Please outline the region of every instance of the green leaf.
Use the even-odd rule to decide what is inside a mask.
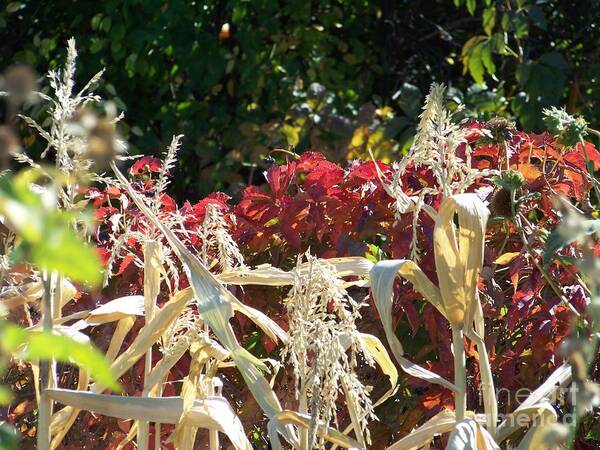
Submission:
[[[31,262],[40,268],[50,271],[55,271],[73,280],[98,285],[102,278],[101,266],[98,254],[90,245],[84,243],[74,231],[59,223],[47,229],[47,237],[31,248],[29,253]]]
[[[475,11],[476,7],[476,0],[466,0],[466,6],[468,11],[470,15],[473,15]]]
[[[483,28],[485,32],[488,36],[491,36],[496,22],[496,10],[495,6],[491,6],[484,9],[482,17],[483,23]]]
[[[483,44],[479,43],[473,49],[470,55],[468,62],[468,66],[469,72],[477,84],[482,84],[484,81],[484,66],[482,56],[483,48]]]
[[[463,63],[464,73],[471,72],[472,77],[473,76],[470,65],[471,65],[471,60],[473,59],[475,51],[480,44],[488,38],[480,35],[471,37],[463,46],[461,53],[461,58]],[[479,54],[474,56],[480,61],[472,64],[477,65],[477,64],[481,65],[481,73],[483,73],[483,68],[482,64],[480,60],[480,49]],[[477,69],[475,66],[476,71],[477,73]]]
[[[530,5],[527,9],[528,16],[534,24],[538,27],[543,30],[547,30],[547,21],[543,10],[540,6],[536,5]]]
[[[20,436],[17,430],[13,427],[7,424],[2,424],[0,427],[0,450],[15,450],[20,440]]]
[[[404,83],[394,95],[394,99],[396,99],[400,107],[405,114],[413,119],[417,119],[421,109],[423,97],[418,87],[409,83]]]
[[[95,250],[83,241],[72,227],[77,218],[74,214],[56,209],[56,196],[50,186],[41,193],[33,192],[30,187],[40,174],[32,170],[26,170],[13,177],[8,176],[0,177],[0,212],[15,230],[22,240],[15,254],[21,256],[41,269],[57,272],[75,281],[88,282],[93,285],[99,284],[102,277],[100,259]]]
[[[11,390],[6,387],[7,386],[0,386],[0,406],[6,406],[12,401],[13,397]]]
[[[543,264],[547,265],[551,262],[554,255],[556,253],[563,249],[575,241],[589,235],[600,233],[600,219],[587,219],[589,220],[584,220],[581,226],[577,227],[577,232],[573,233],[567,233],[564,228],[560,226],[552,231],[546,242],[543,258]]]
[[[22,2],[11,2],[6,6],[6,10],[9,14],[17,11],[21,8],[22,4]]]
[[[481,60],[486,70],[492,77],[495,73],[496,67],[493,61],[492,54],[492,42],[488,41],[483,44],[481,44],[482,48],[481,55]]]
[[[18,353],[18,357],[28,360],[38,359],[45,360],[53,359],[60,362],[73,364],[86,370],[102,385],[116,391],[120,390],[108,363],[102,354],[88,342],[80,342],[64,334],[44,332],[29,331],[12,324],[4,324],[1,334],[1,346],[6,352]]]

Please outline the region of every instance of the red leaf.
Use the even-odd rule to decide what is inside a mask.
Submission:
[[[134,256],[132,255],[126,255],[122,260],[119,266],[119,269],[116,275],[122,275],[130,264],[134,261]]]
[[[156,172],[154,173],[160,172],[162,166],[162,162],[160,159],[150,156],[145,156],[134,163],[130,170],[131,175],[139,176],[147,173]]]

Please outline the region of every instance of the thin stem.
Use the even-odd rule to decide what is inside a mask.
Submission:
[[[463,333],[461,329],[452,327],[454,362],[454,385],[458,388],[458,392],[455,395],[455,413],[457,422],[464,419],[466,414],[466,360],[464,346]]]
[[[37,450],[45,450],[50,448],[51,437],[50,426],[53,404],[52,399],[47,396],[46,389],[52,388],[55,381],[53,360],[42,360],[40,363],[40,401],[38,407],[37,446]],[[43,278],[44,293],[43,302],[43,314],[42,323],[44,332],[52,332],[53,324],[54,282],[54,274],[44,273]]]
[[[307,388],[306,388],[304,379],[302,379],[300,388],[299,411],[302,414],[308,414]],[[299,430],[300,438],[300,450],[308,450],[308,443],[309,439],[308,432],[308,428],[303,428],[303,427]]]
[[[145,320],[146,324],[151,322],[154,317],[156,306],[156,300],[160,287],[160,276],[159,267],[161,255],[160,243],[155,241],[149,241],[144,244],[143,250],[144,256],[144,292]],[[145,421],[140,421],[138,431],[138,449],[143,450],[149,449],[149,422]],[[144,379],[145,386],[148,378],[152,369],[152,346],[147,351],[145,356]],[[147,396],[153,396],[152,389]]]

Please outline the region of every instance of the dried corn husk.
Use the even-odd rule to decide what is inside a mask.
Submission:
[[[131,419],[172,424],[179,423],[184,407],[184,401],[179,397],[164,397],[160,398],[140,397],[127,397],[112,395],[107,395],[61,389],[50,389],[46,392],[55,401],[80,409],[84,409],[108,416],[126,419]],[[222,397],[207,397],[203,399],[196,399],[193,406],[185,414],[183,422],[191,426],[213,430],[225,433],[236,449],[251,450],[252,446],[245,435],[241,422],[227,401]]]
[[[124,318],[144,315],[144,296],[138,295],[131,295],[118,298],[108,302],[91,311],[87,317],[72,325],[73,329],[81,330],[93,325],[97,325],[120,320]]]
[[[264,264],[251,270],[247,269],[242,269],[223,273],[216,276],[218,280],[225,284],[244,285],[253,285],[251,284],[274,286],[283,286],[293,284],[294,274],[298,269],[298,267],[290,271],[285,271],[267,264]],[[341,257],[335,258],[327,259],[327,263],[333,265],[339,278],[343,278],[349,276],[366,276],[373,265],[371,261],[363,257]],[[300,271],[308,271],[310,266],[306,262],[299,266]]]
[[[270,420],[268,426],[270,443],[273,450],[281,450],[282,448],[278,433],[283,433],[285,425],[292,425],[298,428],[305,429],[309,429],[311,420],[310,416],[293,411],[285,410],[273,416]],[[322,437],[326,440],[340,447],[351,449],[363,449],[360,443],[336,430],[323,424],[318,424],[316,432],[318,437]]]
[[[436,374],[411,362],[403,356],[404,352],[402,345],[396,336],[392,324],[393,284],[397,273],[409,280],[417,291],[424,295],[425,299],[442,308],[439,291],[420,269],[413,262],[405,260],[391,260],[380,262],[373,266],[370,272],[372,294],[384,328],[385,334],[393,354],[402,369],[407,373],[418,378],[425,379],[433,383],[442,385],[454,391],[458,390],[455,385]]]
[[[112,163],[113,171],[127,189],[129,195],[140,210],[165,237],[183,265],[195,295],[199,312],[203,321],[207,324],[225,348],[230,351],[231,356],[257,402],[269,418],[282,410],[279,401],[261,371],[268,369],[263,363],[239,345],[229,321],[233,316],[233,310],[232,303],[240,303],[214,276],[200,261],[197,257],[190,252],[173,232],[161,222],[147,206],[142,198],[132,189],[127,180]],[[288,433],[287,439],[294,441],[294,436]]]
[[[434,249],[437,274],[446,317],[454,328],[463,329],[465,325],[470,329],[475,313],[475,303],[477,299],[477,280],[483,264],[483,253],[486,225],[489,212],[487,208],[477,195],[470,194],[458,194],[447,198],[443,201],[438,214],[434,228]],[[458,228],[454,223],[454,215],[458,214]]]
[[[387,450],[402,450],[417,449],[427,445],[437,435],[450,432],[454,427],[456,423],[456,420],[454,412],[449,410],[443,410],[406,436],[390,446]]]
[[[493,439],[490,434],[473,419],[471,418],[466,418],[458,422],[457,422],[448,440],[446,450],[500,450],[500,448]]]

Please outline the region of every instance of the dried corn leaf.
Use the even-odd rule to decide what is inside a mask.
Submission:
[[[390,260],[380,262],[373,266],[370,272],[372,294],[384,328],[385,334],[393,354],[402,369],[408,374],[446,387],[454,391],[458,390],[455,385],[436,374],[411,362],[405,358],[403,348],[395,333],[392,322],[393,284],[397,273],[409,280],[413,285],[414,289],[420,292],[430,302],[441,307],[441,303],[439,291],[420,269],[412,261],[404,260]]]
[[[53,400],[80,409],[84,409],[111,417],[175,424],[179,422],[183,409],[183,400],[179,397],[164,397],[160,398],[140,397],[128,397],[112,395],[107,395],[61,389],[51,389],[46,391]],[[246,437],[241,422],[227,401],[222,397],[207,397],[195,401],[193,406],[186,414],[183,420],[186,425],[222,432],[226,434],[236,449],[251,450],[252,446]]]
[[[461,329],[466,325],[468,330],[473,320],[475,310],[474,305],[477,300],[477,281],[483,262],[483,253],[486,225],[489,212],[486,206],[476,194],[456,194],[444,200],[440,208],[434,228],[434,248],[436,268],[442,300],[444,305],[445,315],[454,327]],[[458,229],[454,223],[454,217],[458,214]]]
[[[38,302],[42,297],[44,293],[43,284],[40,280],[27,283],[17,286],[0,293],[0,304],[9,309],[13,308],[26,303]],[[61,308],[72,299],[73,299],[78,292],[71,282],[64,278],[62,278],[61,300],[60,305]]]
[[[437,435],[438,435],[450,432],[455,426],[456,420],[454,412],[449,410],[443,410],[406,436],[390,446],[387,450],[409,450],[421,448],[426,445]]]
[[[543,410],[548,404],[547,399],[551,397],[558,389],[566,384],[570,383],[572,376],[572,370],[570,365],[565,363],[558,368],[536,389],[528,397],[516,410],[505,418],[497,428],[495,435],[496,441],[501,443],[521,427],[516,426],[519,417],[529,418],[534,411],[541,415],[546,414]]]
[[[505,418],[497,430],[495,437],[497,442],[501,443],[512,437],[518,432],[524,428],[526,428],[535,421],[539,423],[533,427],[541,425],[553,424],[557,422],[557,416],[555,410],[548,401],[544,400],[536,404],[523,407],[522,405],[516,410]],[[528,439],[534,439],[531,433]]]
[[[259,360],[239,345],[229,321],[233,316],[233,310],[232,303],[239,302],[185,246],[173,232],[160,221],[131,187],[128,181],[113,164],[113,169],[117,177],[127,189],[129,195],[140,210],[165,237],[183,265],[196,298],[198,309],[202,319],[216,335],[223,346],[231,352],[231,356],[257,402],[270,418],[282,409],[278,399],[260,370],[266,370],[266,366]]]
[[[127,335],[132,328],[135,322],[135,316],[130,316],[118,320],[117,324],[113,333],[105,356],[107,360],[112,363],[117,356],[120,350],[124,340]]]
[[[309,264],[304,262],[301,266],[290,271],[285,271],[267,264],[261,265],[254,269],[250,270],[246,269],[227,272],[217,275],[217,279],[225,284],[244,285],[250,285],[255,284],[273,286],[283,286],[293,284],[294,277],[294,273],[300,269],[300,272],[309,270]],[[342,257],[328,259],[325,261],[336,269],[338,277],[343,278],[349,276],[363,276],[369,273],[373,263],[364,257]]]
[[[475,305],[474,329],[468,331],[467,335],[476,345],[479,358],[481,385],[481,389],[483,397],[484,407],[487,419],[487,430],[494,436],[498,419],[498,408],[495,389],[493,379],[488,353],[482,336],[485,336],[485,326],[481,304],[477,298]]]
[[[51,450],[56,449],[60,444],[70,429],[77,418],[77,414],[75,411],[71,411],[67,417],[61,419],[60,422],[55,422],[54,418],[55,416],[52,417],[51,426],[50,425],[52,437],[51,446]],[[90,379],[89,374],[84,369],[80,368],[79,371],[77,389],[79,391],[87,391],[88,386]],[[60,430],[56,430],[57,423],[60,427]]]
[[[120,320],[127,317],[140,316],[144,316],[144,296],[138,295],[131,295],[118,298],[108,302],[91,311],[86,318],[72,325],[72,328],[79,330],[87,328],[88,326],[101,324]]]
[[[141,358],[145,353],[162,335],[179,315],[193,297],[193,293],[189,290],[182,290],[173,295],[169,301],[163,306],[152,321],[141,329],[132,344],[112,363],[111,368],[116,378],[121,376]],[[52,419],[58,421],[60,418],[69,417],[72,412],[76,414],[80,411],[71,406],[67,406],[53,415],[58,419]],[[104,387],[96,383],[91,388],[92,392],[98,393],[103,391]]]
[[[500,447],[496,443],[487,430],[482,427],[472,418],[466,418],[456,423],[455,427],[449,437],[446,450],[500,450]]]
[[[150,322],[154,317],[156,306],[156,300],[160,292],[161,274],[163,268],[161,259],[162,255],[162,250],[159,242],[150,240],[144,243],[143,247],[144,263],[144,310],[146,323]],[[140,421],[138,425],[137,441],[138,449],[143,450],[148,449],[150,434],[148,421]],[[147,388],[147,379],[152,367],[152,346],[147,351],[145,356],[144,377],[144,388]],[[147,390],[149,396],[151,394],[150,390]]]
[[[0,304],[9,309],[16,307],[23,304],[39,301],[42,297],[44,293],[43,283],[40,281],[34,281],[17,286],[6,290],[0,294]]]
[[[517,410],[538,404],[544,399],[551,397],[556,391],[556,390],[565,385],[570,383],[572,378],[572,368],[569,364],[565,363],[559,367],[537,388],[533,391],[525,401],[521,404]]]
[[[114,362],[111,367],[116,376],[120,376],[137,362],[141,356],[145,354],[148,349],[158,341],[158,340],[193,298],[193,292],[188,290],[182,290],[174,294],[171,298],[156,314],[153,320],[140,329],[138,334],[132,343]]]
[[[388,376],[391,385],[390,389],[383,394],[373,405],[375,407],[379,405],[389,398],[396,390],[398,379],[398,372],[382,342],[377,337],[370,334],[360,333],[359,338],[365,349],[369,352],[384,374]]]
[[[278,433],[282,433],[285,425],[292,425],[300,429],[309,429],[311,419],[309,415],[301,414],[294,411],[284,410],[273,416],[270,420],[268,426],[270,444],[273,450],[281,450],[282,448]],[[321,423],[317,427],[316,434],[320,437],[340,447],[351,449],[362,449],[363,447],[355,440],[347,436],[336,430]]]
[[[280,341],[286,343],[289,337],[287,334],[278,324],[265,314],[260,311],[241,302],[234,296],[230,294],[232,298],[232,306],[234,311],[237,311],[249,318],[254,323],[271,339],[276,342]],[[186,291],[193,296],[193,291],[191,287],[181,290]]]
[[[556,413],[550,404],[546,404],[544,408],[540,403],[540,410],[533,423],[519,444],[516,450],[549,450],[550,445],[547,439],[547,433],[557,426],[557,417]]]

